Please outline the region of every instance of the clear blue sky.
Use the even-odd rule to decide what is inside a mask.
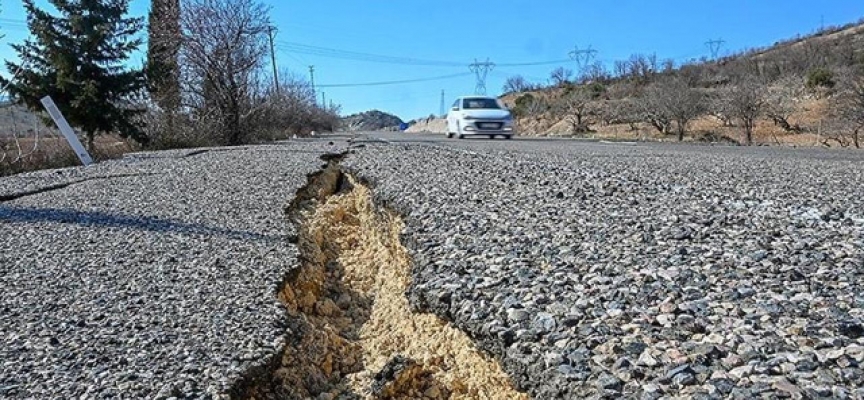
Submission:
[[[280,66],[308,76],[308,65],[315,65],[315,79],[318,84],[360,83],[434,77],[468,72],[467,65],[477,58],[499,63],[517,63],[566,59],[574,46],[597,49],[597,58],[609,64],[633,53],[656,53],[659,58],[673,58],[680,61],[709,55],[706,40],[722,38],[725,42],[723,53],[751,47],[770,45],[776,41],[812,32],[822,25],[838,25],[864,18],[864,0],[788,0],[783,2],[748,0],[653,0],[586,1],[558,0],[459,1],[455,0],[423,1],[370,0],[360,1],[328,0],[264,0],[272,6],[272,20],[279,30],[277,40],[327,48],[400,57],[461,63],[466,66],[427,66],[375,63],[293,53],[283,44],[277,56]],[[389,86],[322,89],[329,100],[342,104],[345,114],[374,108],[392,112],[406,120],[439,112],[440,91],[445,89],[448,106],[455,96],[473,93],[475,81],[471,75],[451,79]],[[520,74],[534,81],[545,80],[556,65],[522,67],[499,67],[488,76],[487,86],[490,94],[498,94],[507,75]],[[23,26],[10,21],[26,19],[19,0],[2,0],[0,31],[6,33],[5,42],[20,42],[27,33]],[[133,0],[132,15],[144,16],[149,6],[149,0]],[[6,44],[0,47],[0,58],[14,57]],[[572,70],[576,63],[562,64]]]

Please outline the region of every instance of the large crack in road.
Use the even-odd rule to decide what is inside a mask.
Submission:
[[[238,397],[252,399],[298,398],[436,399],[459,398],[520,399],[528,396],[515,390],[508,377],[494,359],[478,350],[466,334],[434,315],[412,312],[405,294],[411,279],[411,259],[399,240],[403,222],[394,212],[375,206],[369,189],[355,178],[342,172],[339,165],[340,157],[330,157],[327,168],[314,175],[286,209],[289,219],[299,227],[298,243],[302,265],[287,276],[277,295],[287,309],[289,329],[283,351],[269,367],[255,373],[238,391]]]

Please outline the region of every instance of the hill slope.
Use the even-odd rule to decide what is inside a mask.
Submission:
[[[764,96],[780,89],[786,99],[784,121],[780,121],[763,113],[756,121],[754,133],[756,143],[793,144],[850,145],[830,136],[836,132],[834,100],[844,89],[844,85],[855,79],[864,79],[864,21],[841,27],[830,28],[809,36],[778,42],[769,47],[748,50],[714,61],[695,61],[670,69],[664,68],[661,60],[644,55],[636,55],[617,64],[615,74],[603,70],[582,78],[580,82],[505,94],[501,98],[516,114],[520,134],[543,136],[586,135],[603,138],[674,140],[669,131],[658,130],[646,120],[645,95],[660,81],[670,78],[684,80],[692,89],[701,92],[707,104],[703,113],[693,120],[685,140],[706,140],[743,141],[740,123],[717,108],[724,90],[755,82],[762,86]],[[593,97],[585,104],[573,105],[573,93],[589,91]],[[576,112],[581,113],[579,125],[573,121]]]
[[[373,110],[351,115],[343,118],[341,122],[341,130],[346,131],[374,131],[397,127],[404,122],[398,117],[394,115],[377,110]]]

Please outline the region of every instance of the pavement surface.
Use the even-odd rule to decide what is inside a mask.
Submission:
[[[693,145],[616,143],[539,139],[505,140],[447,140],[441,135],[368,134],[361,152],[344,160],[344,166],[370,182],[380,202],[401,212],[407,225],[403,240],[414,253],[414,278],[409,297],[416,309],[446,317],[499,359],[516,384],[536,398],[755,398],[864,398],[864,254],[862,250],[864,153],[807,149],[718,147]]]
[[[284,314],[273,293],[283,276],[298,265],[296,248],[288,240],[294,233],[281,211],[310,173],[321,169],[321,154],[353,148],[341,165],[370,185],[379,204],[399,212],[407,224],[402,238],[414,258],[413,281],[408,294],[415,310],[435,313],[469,334],[480,347],[497,357],[516,385],[536,398],[742,398],[765,397],[864,398],[864,254],[862,250],[864,154],[852,151],[617,143],[553,139],[445,139],[443,135],[365,133],[352,137],[330,137],[265,146],[142,154],[93,167],[34,173],[0,179],[0,397],[224,397],[243,374],[273,357],[284,342]]]
[[[284,336],[284,312],[274,293],[283,276],[297,265],[297,249],[286,239],[295,233],[283,217],[283,207],[307,181],[307,174],[321,169],[321,155],[337,147],[325,142],[140,154],[90,167],[31,173],[0,179],[0,261],[0,398],[222,398],[249,368],[265,363],[280,350]]]

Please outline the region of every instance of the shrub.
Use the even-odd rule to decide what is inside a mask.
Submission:
[[[812,69],[808,72],[807,77],[806,84],[808,88],[813,89],[818,87],[833,88],[836,83],[834,80],[834,73],[830,69],[822,67],[819,67]]]

